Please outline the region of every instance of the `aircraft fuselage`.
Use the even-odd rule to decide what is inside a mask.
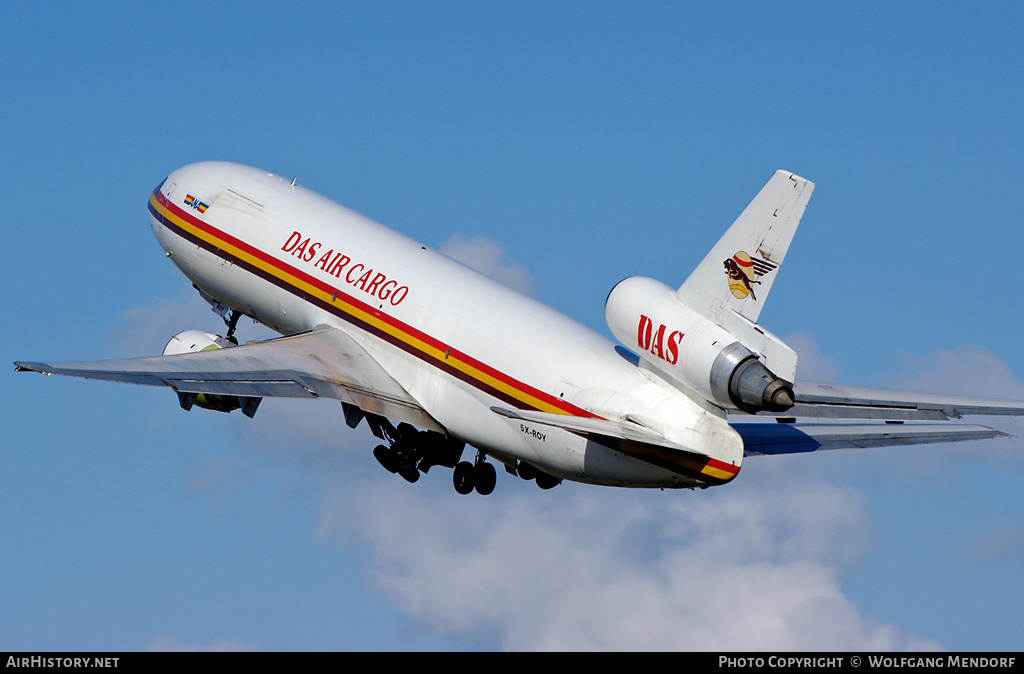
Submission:
[[[277,175],[230,163],[204,162],[175,170],[151,195],[149,209],[152,230],[169,257],[204,293],[286,335],[328,324],[350,335],[405,389],[448,435],[482,450],[510,466],[523,461],[560,478],[609,485],[645,487],[690,487],[725,483],[737,475],[743,456],[742,441],[715,406],[702,404],[618,353],[613,343],[562,314],[404,236]],[[555,426],[526,423],[491,411],[492,407],[636,422],[706,460],[676,456],[610,440],[606,443]]]

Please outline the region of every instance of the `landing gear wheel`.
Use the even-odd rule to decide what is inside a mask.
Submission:
[[[461,494],[465,495],[473,491],[475,480],[475,470],[473,464],[467,461],[463,461],[456,466],[453,472],[453,483],[456,491]]]
[[[397,452],[390,447],[383,445],[379,445],[373,450],[373,455],[383,467],[392,473],[398,472],[400,458]]]
[[[410,463],[403,463],[398,467],[397,471],[407,482],[414,483],[419,479],[420,473],[414,464]]]
[[[546,490],[554,487],[561,483],[561,479],[539,471],[536,478],[536,484],[542,489]]]
[[[530,480],[535,478],[539,473],[538,469],[530,464],[520,461],[517,466],[517,473],[523,480]]]
[[[493,492],[496,484],[497,477],[495,468],[492,464],[484,462],[475,467],[474,472],[475,488],[478,493],[485,496]]]

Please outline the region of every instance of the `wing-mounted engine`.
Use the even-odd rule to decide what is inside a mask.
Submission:
[[[784,412],[794,405],[792,382],[796,360],[795,353],[777,338],[739,316],[735,317],[736,334],[688,307],[679,300],[675,290],[653,279],[632,276],[616,285],[607,298],[605,310],[607,324],[616,338],[639,354],[645,363],[679,381],[720,406],[755,413],[761,411]],[[778,376],[769,369],[775,359],[783,376]]]
[[[230,412],[240,408],[246,416],[253,417],[262,398],[231,395],[186,392],[178,391],[179,403],[187,412],[194,405],[207,409],[224,412]],[[230,348],[238,345],[223,337],[197,330],[186,330],[172,337],[163,350],[163,355],[167,356]]]
[[[231,347],[236,345],[217,335],[197,330],[186,330],[172,337],[163,350],[163,355],[175,355],[185,353],[204,351]]]

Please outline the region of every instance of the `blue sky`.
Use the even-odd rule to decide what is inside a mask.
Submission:
[[[425,243],[465,256],[605,335],[602,301],[615,282],[638,273],[678,285],[775,170],[784,167],[818,184],[760,323],[798,347],[803,377],[1024,399],[1017,261],[1022,244],[1021,8],[1011,3],[797,3],[399,3],[21,4],[8,9],[0,31],[0,141],[6,362],[150,355],[181,329],[223,327],[163,256],[147,225],[145,198],[169,171],[196,160],[220,159],[252,164],[288,176]],[[548,492],[504,475],[489,498],[456,495],[444,470],[408,486],[376,465],[368,432],[347,430],[336,405],[266,401],[255,419],[179,409],[173,392],[9,373],[2,390],[3,464],[0,479],[0,650],[258,649],[263,650],[691,649],[1022,649],[1024,444],[1019,440],[750,460],[732,485],[703,492],[633,492],[567,484]],[[1020,436],[1021,422],[985,420]],[[243,340],[266,334],[244,322]]]

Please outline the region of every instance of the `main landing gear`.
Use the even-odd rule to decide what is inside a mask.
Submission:
[[[455,466],[453,473],[453,483],[457,492],[461,494],[468,494],[475,489],[480,495],[487,495],[493,492],[496,482],[496,471],[493,465],[486,462],[484,453],[479,450],[475,462],[463,461]]]
[[[521,478],[525,480],[534,480],[539,488],[546,490],[550,489],[561,483],[562,479],[551,475],[538,469],[534,466],[521,460],[516,467],[515,472]]]
[[[417,430],[409,424],[403,422],[396,428],[386,419],[372,415],[367,415],[367,420],[374,434],[390,444],[375,447],[373,454],[380,464],[390,472],[399,474],[410,483],[416,482],[422,473],[426,473],[433,465],[455,466],[463,451],[464,443],[455,442],[437,433]]]
[[[453,484],[456,491],[464,495],[474,491],[482,495],[491,495],[496,485],[497,473],[493,464],[486,461],[486,452],[478,451],[473,461],[461,461],[465,445],[432,431],[420,431],[407,423],[401,423],[396,427],[387,419],[378,415],[365,413],[356,406],[342,402],[346,424],[354,429],[365,417],[374,435],[388,443],[377,445],[372,454],[384,468],[392,473],[396,473],[411,483],[418,482],[421,473],[427,473],[432,466],[438,465],[453,468]],[[541,489],[551,489],[563,481],[527,463],[520,461],[514,468],[507,465],[505,470],[526,480],[534,480]]]
[[[357,407],[343,402],[346,423],[353,429],[365,417],[374,435],[388,443],[377,445],[373,452],[374,456],[383,467],[390,472],[398,474],[411,484],[419,480],[421,473],[427,473],[432,466],[439,465],[456,469],[456,473],[462,475],[466,468],[459,470],[458,466],[464,464],[468,466],[473,477],[481,476],[478,491],[483,494],[492,492],[496,481],[494,468],[483,460],[482,453],[477,458],[477,466],[466,462],[459,463],[466,443],[456,441],[432,431],[420,431],[407,423],[401,423],[396,427],[386,418],[373,414],[366,414]],[[460,493],[467,493],[474,488],[471,482],[468,490]],[[491,476],[488,483],[487,473]],[[457,490],[460,483],[456,482]]]

